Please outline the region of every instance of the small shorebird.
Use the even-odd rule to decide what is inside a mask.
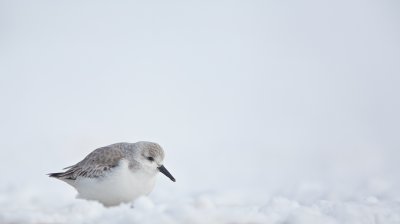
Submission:
[[[135,143],[118,143],[96,149],[88,155],[80,162],[72,166],[64,168],[66,172],[52,173],[47,175],[61,180],[73,186],[78,192],[78,198],[98,201],[107,206],[114,206],[123,203],[131,202],[140,196],[149,194],[155,186],[155,177],[159,171],[175,182],[175,179],[163,165],[164,153],[163,149],[156,143],[142,141]]]

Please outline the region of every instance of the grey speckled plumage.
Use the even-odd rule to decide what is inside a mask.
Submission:
[[[50,173],[49,176],[61,179],[75,180],[79,177],[92,178],[102,177],[113,168],[117,167],[121,159],[127,159],[129,162],[129,168],[133,169],[141,167],[137,161],[133,159],[137,153],[139,153],[137,149],[144,144],[147,144],[149,149],[148,154],[144,155],[143,151],[141,156],[157,158],[155,157],[159,156],[164,160],[164,153],[160,146],[156,143],[146,142],[128,143],[124,142],[122,143],[117,143],[107,146],[99,148],[95,150],[86,156],[83,160],[72,166],[66,167],[67,171],[58,173]]]
[[[143,141],[135,143],[118,143],[96,149],[75,165],[65,168],[66,172],[50,173],[49,176],[59,179],[73,186],[78,192],[78,198],[92,200],[96,200],[107,206],[111,206],[126,202],[129,202],[143,195],[149,194],[154,187],[156,175],[160,172],[175,182],[175,178],[170,174],[163,164],[164,156],[164,152],[160,145],[156,143]]]

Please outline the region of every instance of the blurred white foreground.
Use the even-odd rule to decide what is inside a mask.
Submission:
[[[116,207],[107,208],[96,202],[74,199],[75,192],[64,189],[54,189],[54,184],[49,184],[41,189],[30,186],[20,186],[1,189],[0,195],[0,223],[4,224],[11,223],[17,224],[58,223],[140,223],[252,223],[292,223],[301,224],[320,223],[355,224],[380,223],[389,224],[400,223],[400,198],[394,199],[388,195],[374,196],[373,192],[368,196],[363,196],[358,192],[354,191],[352,196],[346,196],[347,200],[337,200],[337,195],[331,195],[318,185],[304,185],[298,189],[295,195],[289,196],[283,194],[268,195],[260,191],[238,192],[207,192],[189,193],[180,191],[172,186],[168,186],[164,183],[148,197],[138,198],[133,207],[127,203]],[[380,189],[376,188],[374,195],[378,195]]]

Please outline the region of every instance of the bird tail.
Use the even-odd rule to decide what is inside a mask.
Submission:
[[[52,173],[46,174],[50,177],[57,178],[61,178],[64,174],[64,172],[59,172],[61,173]]]

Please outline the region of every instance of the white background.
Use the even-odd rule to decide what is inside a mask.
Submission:
[[[176,178],[176,184],[161,176],[155,191],[146,201],[157,207],[165,191],[173,191],[174,198],[196,200],[197,194],[221,194],[234,191],[235,205],[274,206],[269,203],[281,196],[292,202],[313,206],[323,201],[344,203],[350,200],[361,206],[366,201],[379,204],[366,213],[376,212],[375,220],[388,223],[400,220],[395,210],[399,211],[400,105],[400,30],[399,1],[185,1],[10,1],[0,0],[0,177],[0,202],[6,207],[14,202],[14,208],[0,210],[0,222],[22,222],[18,217],[28,217],[24,222],[71,222],[63,219],[51,220],[45,211],[54,204],[47,198],[65,197],[64,208],[79,203],[73,198],[74,192],[69,186],[46,177],[45,173],[58,171],[77,162],[95,148],[118,142],[155,141],[162,145],[166,153],[165,165]],[[223,217],[210,220],[229,221],[232,215],[214,196],[207,195],[204,203],[211,206],[214,213],[204,212],[211,217]],[[355,210],[354,215],[320,213],[339,223],[362,221],[357,215],[366,209]],[[261,219],[250,215],[241,221],[274,222],[261,208]],[[28,191],[34,202],[14,198]],[[287,218],[277,209],[282,221],[298,223],[303,220]],[[174,212],[170,217],[174,222],[185,220]],[[346,205],[338,204],[339,208],[346,212]],[[179,209],[171,209],[179,214],[186,213]],[[198,208],[194,205],[194,213],[199,214]],[[22,214],[11,216],[16,210]],[[378,212],[385,209],[388,215]]]

